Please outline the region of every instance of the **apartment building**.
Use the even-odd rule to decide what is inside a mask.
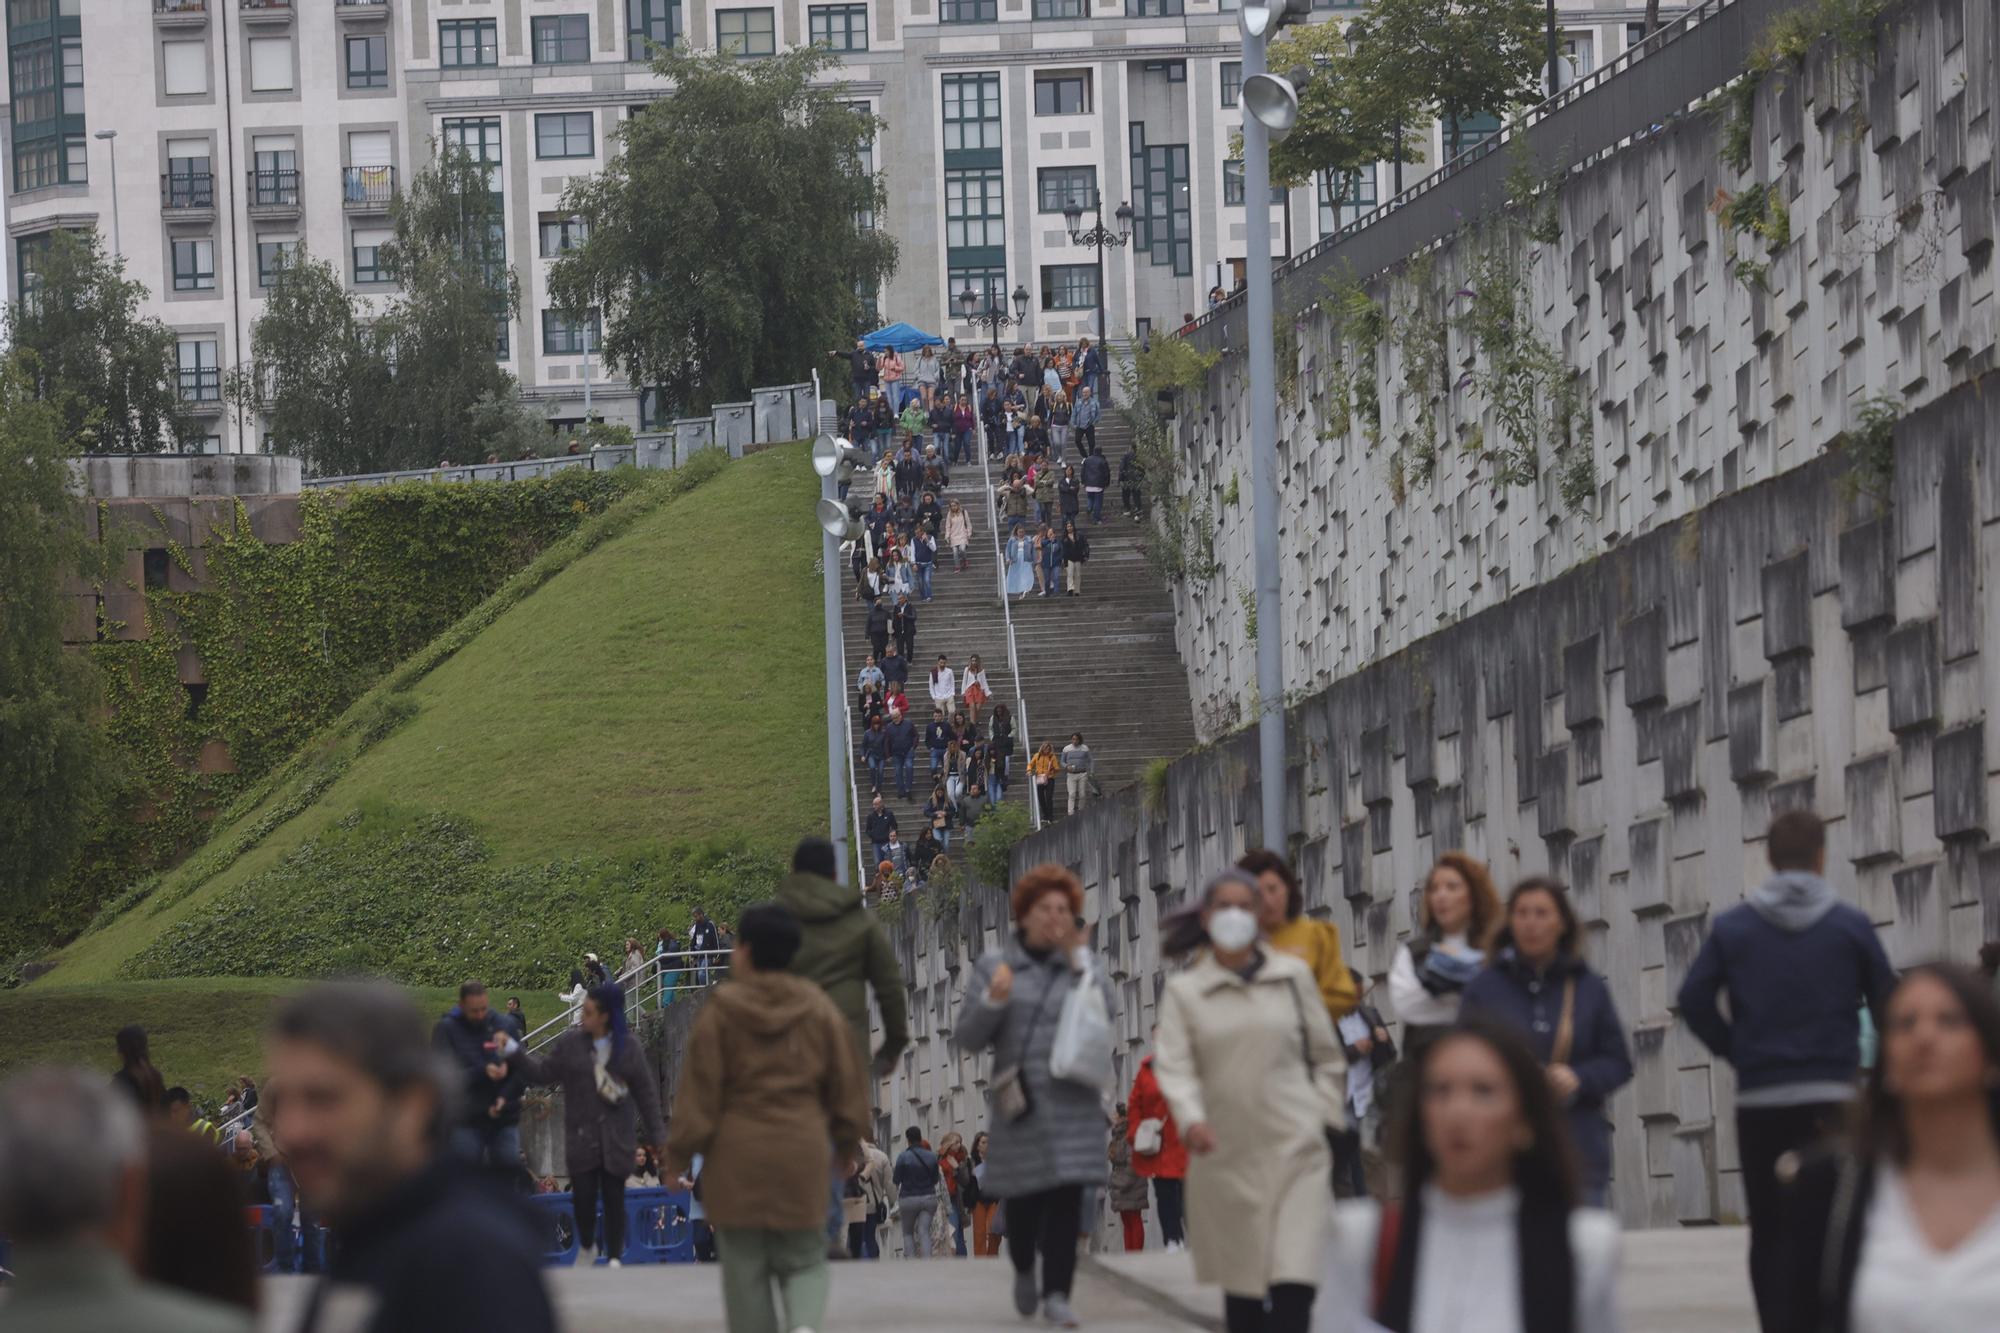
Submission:
[[[558,427],[593,411],[643,430],[665,425],[672,411],[593,356],[593,331],[549,311],[547,267],[579,234],[559,206],[566,185],[601,168],[621,122],[667,90],[643,59],[652,41],[722,48],[749,60],[810,41],[839,51],[849,92],[885,122],[870,156],[886,178],[888,206],[876,220],[901,242],[901,267],[876,297],[880,314],[981,343],[994,333],[959,318],[958,294],[971,286],[1012,319],[1017,288],[1028,300],[1002,341],[1070,339],[1096,330],[1100,288],[1112,336],[1176,327],[1214,285],[1234,287],[1245,250],[1241,172],[1228,147],[1240,119],[1235,0],[778,0],[762,5],[731,0],[5,0],[9,117],[5,132],[9,297],[33,281],[37,249],[56,228],[95,227],[151,293],[148,311],[180,332],[180,388],[202,413],[209,451],[258,451],[256,415],[222,400],[222,375],[243,361],[272,270],[301,246],[334,264],[364,303],[392,290],[377,260],[395,191],[443,139],[490,163],[505,206],[505,251],[522,284],[519,318],[496,332],[496,355]],[[1431,166],[1384,164],[1358,180],[1339,208],[1316,186],[1289,191],[1272,230],[1280,254],[1306,247]],[[1634,42],[1641,9],[1562,0],[1563,46],[1584,72]],[[1098,253],[1070,241],[1063,206],[1101,202],[1107,226],[1121,202],[1133,208],[1131,244]],[[1420,129],[1428,165],[1441,158],[1440,127]],[[1464,127],[1468,143],[1498,128],[1491,119]],[[1358,9],[1321,0],[1329,19]]]

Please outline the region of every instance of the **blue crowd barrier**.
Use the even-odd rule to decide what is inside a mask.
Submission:
[[[246,1224],[252,1234],[259,1272],[298,1271],[302,1259],[305,1272],[326,1272],[335,1251],[335,1242],[331,1232],[322,1225],[308,1228],[295,1245],[280,1247],[280,1227],[290,1228],[290,1219],[280,1222],[272,1205],[246,1205],[245,1210]],[[293,1257],[290,1268],[280,1269],[279,1255],[287,1249]]]
[[[687,1191],[655,1187],[627,1190],[624,1201],[627,1218],[625,1251],[621,1261],[626,1264],[691,1263],[695,1261],[690,1213],[692,1201]],[[574,1266],[578,1260],[577,1224],[572,1193],[563,1192],[533,1195],[530,1200],[545,1220],[543,1236],[543,1264],[550,1267]]]
[[[250,1205],[245,1208],[246,1223],[252,1235],[255,1247],[258,1270],[267,1273],[278,1272],[277,1253],[277,1225],[274,1214],[274,1208],[270,1205]]]

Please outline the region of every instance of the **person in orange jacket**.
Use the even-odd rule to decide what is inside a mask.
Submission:
[[[1170,1111],[1152,1070],[1153,1056],[1149,1053],[1141,1062],[1127,1098],[1127,1141],[1132,1145],[1131,1166],[1141,1178],[1151,1179],[1159,1211],[1163,1240],[1167,1251],[1185,1250],[1184,1215],[1184,1180],[1189,1160]]]

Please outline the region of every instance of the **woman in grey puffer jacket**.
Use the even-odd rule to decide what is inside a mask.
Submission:
[[[1077,1327],[1069,1306],[1085,1187],[1102,1187],[1108,1179],[1105,1108],[1098,1090],[1052,1076],[1050,1059],[1062,1003],[1077,984],[1090,955],[1076,924],[1083,900],[1082,885],[1066,867],[1046,865],[1033,868],[1016,883],[1010,899],[1018,933],[1003,946],[979,959],[961,1003],[954,1040],[963,1050],[992,1050],[990,1142],[981,1193],[1004,1198],[1007,1246],[1015,1272],[1015,1306],[1024,1317],[1035,1313],[1038,1294],[1044,1316],[1053,1327]],[[1107,975],[1092,969],[1109,1013],[1116,1005]],[[1034,1270],[1038,1250],[1042,1261],[1039,1284]]]

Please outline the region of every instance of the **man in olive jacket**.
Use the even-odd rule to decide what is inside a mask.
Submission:
[[[900,970],[889,941],[873,914],[863,907],[859,890],[837,884],[832,844],[821,838],[806,838],[796,846],[791,873],[781,881],[775,900],[800,918],[805,939],[789,970],[821,987],[838,1008],[852,1031],[861,1067],[870,1068],[868,990],[872,987],[882,1015],[884,1039],[871,1064],[877,1077],[888,1074],[908,1042],[906,995]]]

